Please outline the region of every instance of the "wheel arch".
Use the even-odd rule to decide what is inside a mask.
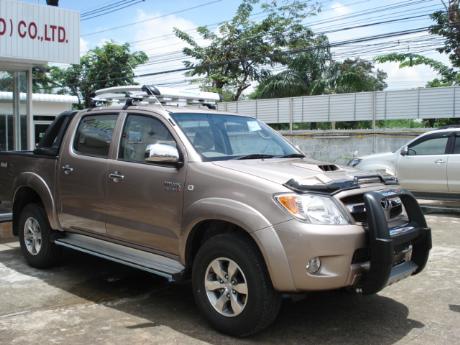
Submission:
[[[29,173],[24,173],[19,176],[16,181],[13,198],[13,234],[18,235],[18,224],[20,213],[25,206],[30,203],[40,203],[44,208],[49,222],[52,229],[59,229],[59,227],[54,199],[50,189],[44,180],[38,174],[27,172]]]
[[[295,290],[287,257],[277,233],[267,219],[259,212],[247,205],[231,200],[213,198],[202,203],[198,203],[184,214],[184,220],[189,220],[181,237],[180,252],[180,259],[187,268],[188,274],[193,264],[194,257],[203,243],[214,235],[231,232],[246,238],[255,246],[262,258],[273,285],[278,291],[290,291]],[[194,218],[189,217],[194,214]]]

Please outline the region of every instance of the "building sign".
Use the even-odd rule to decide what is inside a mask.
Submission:
[[[11,0],[0,0],[0,59],[16,62],[23,62],[44,63],[48,62],[65,63],[79,63],[80,37],[79,29],[80,23],[79,12],[67,10],[58,7],[38,5]]]

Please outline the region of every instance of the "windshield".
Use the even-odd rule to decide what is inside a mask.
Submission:
[[[209,161],[216,160],[265,158],[290,156],[291,157],[303,157],[303,155],[267,125],[253,118],[244,116],[186,113],[176,113],[171,115],[185,134],[190,142],[203,159]]]

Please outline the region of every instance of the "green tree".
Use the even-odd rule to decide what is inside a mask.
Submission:
[[[448,11],[438,11],[432,14],[431,18],[437,23],[430,27],[430,33],[444,37],[444,45],[436,50],[442,53],[448,54],[450,61],[454,67],[460,67],[460,18],[459,1],[450,1]]]
[[[304,41],[308,37],[312,37],[312,32],[301,23],[304,18],[317,12],[318,8],[313,1],[289,0],[272,1],[268,0],[243,0],[232,19],[219,26],[217,32],[213,32],[206,27],[199,27],[198,32],[207,44],[200,45],[193,37],[181,30],[175,29],[176,36],[186,42],[189,46],[182,51],[192,60],[184,61],[185,66],[193,69],[188,75],[195,76],[204,76],[202,89],[218,92],[222,94],[232,95],[232,100],[238,100],[243,92],[255,81],[259,80],[268,73],[268,68],[283,62],[286,49],[295,45],[297,41]],[[250,18],[257,6],[261,8],[265,16],[262,20],[256,21]]]
[[[437,49],[440,53],[447,54],[452,65],[452,67],[441,62],[424,56],[419,54],[407,53],[395,53],[379,56],[375,60],[381,63],[388,62],[398,62],[400,68],[411,67],[421,65],[426,65],[439,74],[439,77],[427,83],[427,87],[453,86],[459,84],[460,80],[460,18],[459,1],[450,1],[448,11],[438,11],[432,14],[431,17],[435,23],[429,30],[431,34],[441,36],[445,39],[443,46]]]
[[[113,42],[106,42],[103,46],[94,48],[80,58],[80,64],[71,66],[65,69],[52,69],[51,72],[52,79],[57,81],[62,87],[58,93],[69,93],[78,97],[79,101],[79,107],[89,107],[91,103],[91,96],[94,91],[98,89],[117,86],[134,84],[134,69],[140,64],[145,63],[148,59],[147,55],[143,52],[131,52],[129,44],[118,45]]]
[[[433,70],[438,73],[440,77],[428,82],[427,87],[450,86],[458,85],[460,78],[458,69],[450,67],[443,63],[434,59],[429,58],[422,55],[410,53],[392,53],[376,57],[375,60],[380,63],[391,62],[399,62],[399,68],[406,68],[421,65],[429,66]]]
[[[300,53],[285,56],[283,63],[286,69],[278,73],[267,73],[260,79],[255,91],[251,94],[250,98],[266,98],[289,97],[305,95],[315,95],[323,93],[327,87],[327,76],[332,59],[330,51],[328,47],[328,39],[324,36],[319,36],[314,38],[310,37],[297,44],[302,46],[304,51]]]
[[[387,77],[387,73],[379,69],[375,69],[374,64],[370,61],[358,58],[354,59],[347,59],[342,62],[336,62],[331,65],[330,72],[329,93],[349,93],[369,91],[381,91],[387,87],[385,80]]]
[[[268,76],[261,80],[251,98],[265,98],[290,97],[308,95],[315,95],[327,93],[345,93],[382,90],[388,85],[385,82],[387,75],[384,71],[375,68],[373,63],[369,61],[361,59],[347,59],[342,62],[337,62],[332,60],[329,50],[326,46],[319,43],[315,48],[292,58],[287,64],[287,69],[282,72]],[[321,39],[327,42],[326,38]]]

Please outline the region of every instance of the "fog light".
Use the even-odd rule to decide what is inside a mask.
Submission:
[[[320,269],[321,265],[321,261],[319,257],[312,257],[307,263],[306,268],[307,272],[312,274],[317,273]]]

